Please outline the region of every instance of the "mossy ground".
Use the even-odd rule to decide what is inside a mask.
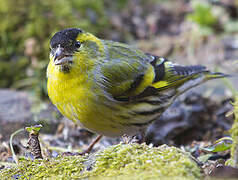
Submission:
[[[44,178],[55,178],[59,179],[76,178],[99,178],[113,177],[117,179],[151,179],[161,177],[166,178],[197,179],[201,177],[200,169],[194,161],[185,153],[174,147],[169,147],[165,145],[158,147],[150,147],[144,144],[141,145],[137,144],[120,144],[110,147],[91,155],[82,157],[77,156],[65,157],[60,157],[49,159],[31,161],[27,160],[22,160],[19,165],[11,168],[6,168],[0,172],[0,179],[7,179],[13,177],[17,177],[21,179],[29,178],[33,179]]]

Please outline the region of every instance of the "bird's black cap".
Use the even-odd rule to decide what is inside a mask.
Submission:
[[[82,30],[77,28],[68,28],[70,29],[66,29],[58,32],[54,34],[55,35],[51,38],[50,42],[50,46],[53,48],[55,48],[59,43],[62,47],[66,47],[67,46],[73,42],[74,42],[77,37],[79,33],[82,33]]]

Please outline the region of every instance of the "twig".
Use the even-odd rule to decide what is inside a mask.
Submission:
[[[15,153],[14,150],[13,145],[12,141],[13,143],[13,137],[17,134],[22,131],[24,131],[23,127],[22,129],[20,129],[11,134],[10,139],[10,147],[12,155],[14,161],[18,164],[18,158]]]

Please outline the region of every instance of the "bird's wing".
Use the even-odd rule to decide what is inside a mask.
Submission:
[[[155,71],[155,78],[152,84],[150,85],[155,88],[156,88],[157,92],[159,92],[170,89],[175,89],[177,90],[176,94],[180,94],[187,90],[204,82],[210,79],[220,78],[227,77],[228,75],[221,73],[213,73],[206,69],[206,67],[199,65],[187,66],[183,66],[175,64],[162,57],[158,57],[154,56],[154,61],[151,62]]]
[[[97,71],[96,82],[108,93],[115,99],[124,98],[134,97],[138,95],[144,91],[148,86],[152,84],[153,80],[154,80],[155,74],[153,67],[153,66],[148,63],[137,61],[139,60],[131,59],[129,61],[121,59],[113,59],[105,63],[97,69]]]
[[[114,43],[108,43],[109,45],[113,44],[113,46],[110,46],[107,56],[108,61],[106,61],[101,65],[97,68],[97,73],[96,80],[104,89],[108,93],[114,98],[118,100],[129,100],[134,99],[140,97],[145,97],[150,96],[157,95],[161,92],[165,91],[169,89],[175,89],[175,90],[191,80],[198,79],[201,77],[199,81],[193,81],[193,83],[189,84],[184,88],[183,92],[209,79],[214,78],[219,78],[225,75],[217,73],[212,73],[203,66],[198,65],[194,66],[183,66],[177,65],[171,62],[164,58],[146,54],[139,50],[131,47],[124,44],[118,43],[112,42]],[[178,94],[182,94],[182,89],[180,93],[178,90]]]
[[[147,55],[141,51],[128,45],[116,42],[108,41],[104,41],[106,50],[104,62],[96,67],[95,70],[94,76],[96,79],[97,84],[105,90],[111,96],[116,99],[135,97],[144,91],[153,81],[155,76],[155,72],[152,65],[148,62],[154,58]]]
[[[200,65],[190,66],[185,66],[177,65],[171,62],[164,58],[160,57],[155,57],[154,61],[152,62],[155,72],[156,76],[152,84],[153,87],[157,89],[157,91],[162,91],[167,89],[172,88],[178,87],[191,79],[195,78],[200,74],[209,72],[206,68],[206,67]]]

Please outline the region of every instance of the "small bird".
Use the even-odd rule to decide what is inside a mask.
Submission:
[[[100,39],[93,35],[78,28],[70,28],[58,32],[54,34],[50,41],[50,59],[47,70],[48,83],[47,81],[48,95],[52,102],[64,116],[80,126],[98,134],[98,137],[88,150],[91,150],[94,144],[103,136],[116,137],[126,134],[130,136],[144,131],[148,125],[160,116],[171,104],[177,96],[194,87],[208,80],[218,78],[222,78],[228,76],[222,73],[215,73],[211,72],[201,65],[188,66],[184,66],[173,63],[165,58],[146,53],[138,49],[123,43]]]

